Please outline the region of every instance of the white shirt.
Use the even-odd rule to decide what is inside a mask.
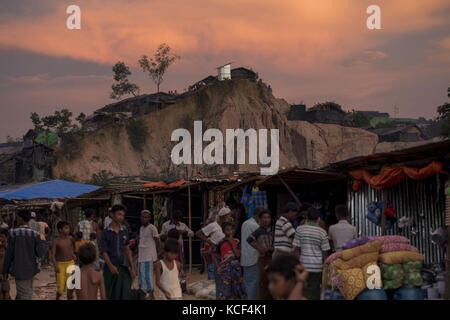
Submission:
[[[150,224],[146,226],[141,226],[139,234],[138,258],[138,262],[144,262],[148,261],[153,262],[157,260],[157,256],[156,243],[154,238],[159,238],[158,232],[156,228],[153,224]]]
[[[346,220],[339,220],[339,222],[329,227],[329,231],[328,232],[330,240],[332,240],[334,245],[335,251],[342,251],[342,245],[346,242],[357,238],[358,234],[356,227],[352,225]]]
[[[194,233],[187,225],[182,222],[180,222],[176,225],[170,220],[163,223],[161,230],[161,234],[159,235],[167,235],[170,230],[174,228],[180,232],[179,241],[182,245],[183,247],[183,237],[182,232],[187,231],[187,236],[189,237],[193,237]]]
[[[252,266],[258,263],[259,252],[249,244],[247,240],[249,236],[259,228],[259,225],[253,217],[243,222],[241,229],[241,248],[242,252],[240,261],[242,266],[247,267]]]
[[[107,216],[104,221],[104,229],[107,229],[111,223],[112,222],[112,218],[109,216]]]
[[[209,237],[212,243],[216,245],[218,245],[219,244],[221,240],[225,238],[225,236],[220,225],[215,221],[214,221],[201,229],[205,236]]]

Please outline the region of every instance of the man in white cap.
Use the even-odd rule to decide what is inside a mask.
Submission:
[[[225,236],[222,229],[222,225],[226,222],[231,222],[231,210],[227,207],[223,207],[225,208],[220,209],[217,216],[219,219],[207,225],[200,230],[196,231],[196,236],[204,241],[214,248],[225,238]],[[219,295],[219,290],[218,290],[220,283],[220,279],[217,274],[217,267],[214,263],[214,274],[216,286],[216,298],[218,301]]]
[[[40,225],[36,220],[36,214],[35,212],[31,212],[31,219],[30,219],[28,224],[30,228],[40,234],[41,229]]]

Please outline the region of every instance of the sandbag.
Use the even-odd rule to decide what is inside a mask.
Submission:
[[[403,282],[404,286],[409,287],[419,287],[423,285],[423,279],[420,272],[409,272],[405,274]]]
[[[351,240],[348,241],[343,244],[342,247],[343,250],[350,249],[359,246],[363,245],[369,241],[370,239],[370,237],[359,237],[359,238]]]
[[[333,262],[334,261],[339,258],[341,252],[336,252],[332,254],[327,257],[327,258],[324,262],[324,264],[329,264]]]
[[[419,250],[417,248],[409,244],[403,243],[389,243],[387,242],[382,244],[380,249],[380,253],[392,252],[399,251],[404,251],[417,252],[418,254]]]
[[[424,255],[423,255],[419,253],[406,251],[399,251],[395,252],[391,252],[385,253],[379,255],[379,261],[384,264],[400,264],[411,261],[422,261],[425,259]]]
[[[403,280],[401,277],[400,279],[388,280],[384,280],[384,290],[389,290],[396,289],[400,288],[403,284]]]
[[[420,273],[422,269],[423,262],[421,261],[410,261],[402,264],[402,267],[406,274],[407,273],[418,272]]]
[[[379,241],[383,244],[388,243],[400,243],[409,244],[410,242],[411,241],[407,238],[403,236],[395,235],[389,235],[385,236],[374,236],[370,237],[370,241]]]
[[[366,284],[365,283],[362,269],[358,268],[352,268],[354,269],[342,270],[338,270],[340,281],[342,284],[344,292],[344,295],[347,300],[352,300],[366,288]]]
[[[369,242],[361,246],[360,246],[342,251],[339,257],[343,260],[347,261],[360,255],[367,253],[375,252],[379,252],[381,246],[381,242],[377,241],[372,241],[374,242]]]
[[[403,279],[404,273],[404,271],[401,264],[394,264],[390,265],[386,264],[381,264],[382,277],[384,280],[388,280]]]
[[[344,270],[356,268],[362,268],[366,265],[371,262],[376,262],[378,259],[378,252],[370,252],[372,253],[368,253],[362,254],[347,261],[345,261],[340,258],[338,259],[333,262],[333,266],[338,269]]]
[[[371,282],[373,282],[373,278],[370,277],[374,274],[374,271],[369,272],[369,267],[374,266],[375,266],[378,268],[379,268],[377,263],[375,262],[371,262],[362,268],[364,277],[364,280],[367,287],[369,278],[371,278]],[[382,277],[380,273],[380,280],[379,287],[382,288],[383,286],[382,281]]]

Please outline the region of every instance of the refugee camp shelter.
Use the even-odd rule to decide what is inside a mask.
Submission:
[[[61,207],[60,214],[61,218],[67,221],[73,226],[78,220],[78,213],[83,206],[88,205],[92,206],[95,203],[104,202],[110,200],[107,198],[88,198],[86,196],[101,188],[100,186],[91,185],[72,182],[61,180],[51,180],[46,182],[7,186],[0,189],[0,199],[9,200],[15,210],[25,208],[38,212],[48,212],[53,203],[60,203]]]
[[[450,198],[446,196],[448,186],[449,169],[450,139],[440,142],[427,144],[402,150],[359,157],[331,164],[327,168],[336,171],[348,173],[348,205],[351,216],[351,222],[358,228],[360,236],[387,235],[401,235],[410,239],[412,245],[416,246],[425,256],[425,263],[432,264],[445,265],[445,256],[447,256],[447,295],[449,290],[449,245],[446,252],[440,241],[435,241],[436,230],[447,228],[447,233],[450,228]],[[377,224],[368,219],[368,208],[372,203],[383,201],[383,213],[389,203],[396,210],[395,217],[398,223],[393,223],[390,228],[385,214],[381,214],[381,223]],[[408,222],[400,225],[399,221]]]

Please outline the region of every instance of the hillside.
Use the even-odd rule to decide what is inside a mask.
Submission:
[[[59,156],[54,171],[54,177],[70,174],[81,181],[87,181],[103,170],[111,173],[115,176],[173,177],[177,176],[188,177],[200,172],[204,175],[210,175],[236,171],[259,170],[259,166],[251,165],[222,165],[218,166],[198,165],[183,165],[177,166],[172,163],[170,157],[171,150],[176,143],[170,141],[172,131],[178,128],[188,128],[193,136],[193,120],[203,120],[203,132],[208,128],[218,128],[224,133],[226,129],[275,128],[280,129],[280,168],[298,166],[313,168],[321,167],[329,163],[346,159],[351,157],[370,154],[377,150],[378,138],[375,134],[360,129],[328,124],[313,124],[303,121],[288,121],[287,116],[290,106],[285,100],[276,98],[269,92],[264,84],[244,80],[220,81],[195,91],[166,108],[141,116],[150,130],[141,153],[132,147],[125,125],[106,127],[90,133],[79,144],[79,153],[74,157]],[[384,142],[383,150],[390,149]]]

